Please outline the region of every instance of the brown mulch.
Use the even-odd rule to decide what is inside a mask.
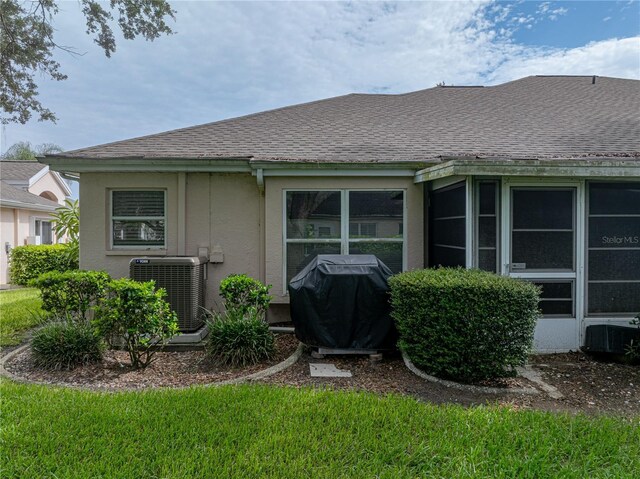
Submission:
[[[297,387],[314,387],[369,391],[380,394],[395,393],[412,396],[424,401],[437,404],[452,403],[468,406],[472,405],[497,404],[519,409],[535,409],[552,411],[583,412],[590,414],[605,413],[628,416],[640,416],[640,367],[612,362],[577,353],[532,356],[529,363],[542,374],[542,379],[559,390],[565,397],[554,400],[544,393],[533,395],[510,392],[513,388],[540,387],[523,378],[510,378],[481,385],[502,387],[504,391],[496,394],[456,389],[421,379],[406,368],[399,353],[386,354],[381,361],[373,362],[366,356],[327,356],[323,359],[313,359],[307,349],[297,363],[283,371],[260,381],[261,383]],[[127,366],[129,356],[123,351],[109,351],[102,362],[68,371],[44,371],[34,368],[28,349],[4,366],[11,372],[28,380],[54,384],[58,383],[103,390],[138,389],[153,387],[177,387],[218,382],[243,376],[265,369],[283,360],[294,352],[299,342],[291,334],[276,334],[278,354],[273,360],[242,369],[219,368],[207,361],[202,351],[158,353],[158,360],[143,371],[136,371]],[[309,363],[331,363],[340,369],[351,370],[353,378],[310,378]]]
[[[5,367],[9,372],[28,380],[51,384],[59,384],[101,390],[132,390],[153,387],[178,387],[219,382],[242,377],[263,370],[284,360],[295,351],[299,343],[292,334],[276,334],[276,353],[272,359],[244,368],[231,368],[218,366],[206,358],[204,351],[158,352],[153,363],[144,370],[135,370],[130,367],[128,354],[124,351],[108,350],[101,362],[84,366],[68,371],[43,370],[34,366],[29,348],[7,363]]]
[[[531,395],[509,392],[509,388],[540,387],[523,378],[512,378],[503,380],[502,384],[491,383],[482,385],[504,386],[504,392],[495,394],[455,389],[421,379],[409,371],[398,354],[387,355],[381,362],[372,362],[365,356],[327,356],[323,359],[314,359],[307,350],[297,363],[286,370],[264,379],[263,383],[301,387],[326,387],[336,389],[363,390],[386,394],[390,392],[413,396],[430,403],[454,403],[466,406],[488,404],[506,405],[515,408],[594,413],[610,413],[624,415],[640,415],[640,367],[597,361],[578,353],[555,355],[534,356],[531,360],[532,365],[542,373],[543,380],[556,387],[566,397],[559,399],[552,399],[544,393]],[[309,363],[333,363],[340,369],[351,370],[353,378],[310,378]]]

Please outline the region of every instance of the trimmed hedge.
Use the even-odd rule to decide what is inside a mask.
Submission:
[[[39,288],[42,301],[42,309],[54,317],[60,318],[88,320],[87,314],[92,306],[96,305],[100,300],[106,296],[106,288],[111,279],[107,272],[95,271],[83,271],[78,270],[65,272],[53,271],[42,274],[36,279],[29,281],[29,286]]]
[[[12,249],[10,254],[9,271],[10,280],[12,284],[22,285],[26,285],[30,280],[35,279],[42,274],[51,271],[58,271],[63,272],[69,270],[74,270],[78,269],[78,264],[77,259],[72,259],[68,253],[68,246],[65,244],[56,244],[54,245],[36,245],[18,246]]]
[[[515,279],[477,270],[467,270],[460,268],[441,268],[402,273],[390,278],[392,315],[399,333],[399,346],[419,368],[435,376],[469,382],[514,375],[514,367],[525,363],[533,341],[533,333],[538,315],[539,289],[533,284]]]

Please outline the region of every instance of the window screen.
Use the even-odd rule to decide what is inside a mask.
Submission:
[[[464,181],[451,186],[431,192],[429,196],[429,267],[446,266],[466,266],[466,184]]]
[[[137,247],[145,246],[154,247],[165,247],[165,228],[166,224],[165,209],[165,191],[136,191],[124,190],[122,191],[112,191],[111,195],[112,203],[111,207],[112,219],[112,243],[114,247],[130,246]]]
[[[511,270],[558,270],[571,271],[575,270],[575,220],[574,215],[575,189],[512,188]]]
[[[637,313],[640,309],[640,182],[620,183],[603,183],[589,182],[588,187],[588,221],[587,230],[588,246],[587,269],[588,283],[588,314],[614,314]]]
[[[476,246],[477,250],[476,267],[483,270],[493,272],[497,271],[498,222],[498,199],[499,185],[497,181],[481,181],[476,184]]]

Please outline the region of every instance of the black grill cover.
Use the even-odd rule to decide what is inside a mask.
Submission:
[[[388,278],[393,274],[389,268],[374,255],[318,255],[297,275],[289,283],[291,317],[294,324],[297,338],[309,346],[340,349],[394,349],[397,336],[390,314]]]

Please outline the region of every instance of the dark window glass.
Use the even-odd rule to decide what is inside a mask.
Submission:
[[[465,216],[466,208],[466,184],[463,182],[452,186],[431,192],[431,215],[436,218],[440,218],[456,216]]]
[[[449,219],[437,220],[433,222],[433,228],[431,231],[431,240],[434,245],[443,245],[465,247],[465,242],[466,226],[464,218],[457,219]]]
[[[496,215],[496,194],[497,182],[481,182],[477,185],[479,192],[479,214],[482,215],[487,214],[492,215]]]
[[[637,313],[640,309],[640,283],[589,283],[588,288],[588,309],[590,313]]]
[[[514,189],[512,193],[513,205],[513,230],[528,229],[573,229],[573,190],[535,189]]]
[[[550,301],[540,300],[539,307],[543,315],[554,315],[573,316],[573,301],[569,300],[565,301]]]
[[[551,298],[556,299],[563,298],[567,298],[571,299],[573,297],[572,288],[572,282],[536,282],[534,283],[542,288],[541,298],[545,299]]]
[[[589,248],[624,248],[635,247],[640,248],[640,217],[626,217],[589,217]]]
[[[496,217],[478,217],[478,247],[496,247],[496,237],[497,233],[496,222]]]
[[[341,196],[339,191],[306,191],[304,192],[287,192],[286,196],[287,200],[287,238],[291,239],[312,238],[341,238]]]
[[[433,267],[441,266],[446,267],[465,266],[466,260],[465,250],[445,247],[434,246],[430,264]]]
[[[164,233],[165,229],[165,224],[164,220],[146,220],[142,221],[126,220],[113,220],[113,246],[163,246],[165,243]]]
[[[314,258],[319,254],[340,254],[341,248],[339,243],[322,244],[320,243],[289,243],[287,246],[287,283],[309,263]]]
[[[450,187],[430,192],[429,227],[429,266],[466,266],[466,261],[465,249],[466,245],[466,226],[465,222],[466,202],[466,184],[463,182]],[[454,246],[462,249],[449,248],[445,246]]]
[[[398,224],[402,224],[403,218],[403,191],[349,191],[349,220],[351,224],[359,226],[350,229],[350,237],[398,238]]]
[[[41,243],[49,245],[49,244],[53,244],[53,239],[52,226],[51,222],[46,221],[42,221],[42,234]]]
[[[591,215],[602,214],[640,214],[640,183],[635,182],[623,183],[591,183],[589,185],[589,207]]]
[[[164,191],[113,191],[112,196],[113,205],[112,213],[113,217],[160,217],[164,216]]]
[[[401,242],[351,242],[349,245],[349,254],[372,254],[379,258],[385,265],[391,269],[394,273],[398,273],[402,271],[403,258],[402,249],[403,251],[403,246]]]
[[[525,263],[524,269],[554,269],[573,270],[573,245],[574,243],[573,232],[565,232],[543,231],[542,232],[514,231],[512,234],[512,263]]]
[[[589,253],[588,268],[589,280],[640,280],[640,248],[636,249],[630,250],[610,249],[612,250],[591,250]]]
[[[495,248],[490,250],[479,250],[478,255],[478,268],[485,271],[496,272],[497,261],[496,256],[496,252]]]

